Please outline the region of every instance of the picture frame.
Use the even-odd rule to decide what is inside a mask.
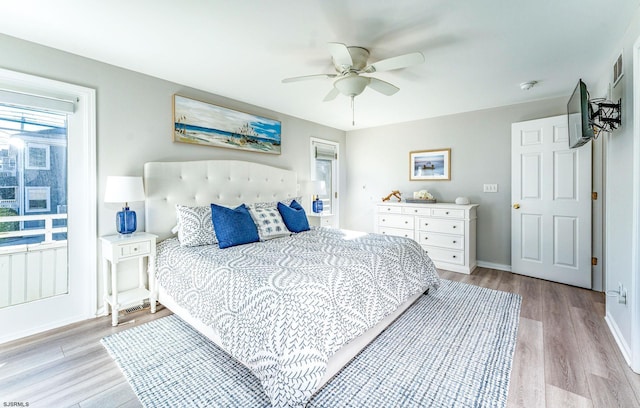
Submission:
[[[281,154],[281,122],[276,120],[230,109],[176,94],[173,98],[173,141],[215,147],[221,147],[254,152],[277,154]]]
[[[442,181],[451,179],[451,148],[444,148],[444,149],[413,151],[409,152],[409,179],[412,181]]]

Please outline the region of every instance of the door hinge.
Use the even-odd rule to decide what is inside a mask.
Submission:
[[[592,192],[592,200],[597,200],[598,198],[598,193],[596,192]]]
[[[598,258],[596,257],[592,257],[591,262],[592,265],[595,266],[598,264]]]

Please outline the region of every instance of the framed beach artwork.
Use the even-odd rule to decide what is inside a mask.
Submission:
[[[281,122],[274,120],[230,109],[174,94],[173,106],[174,120],[173,141],[209,146],[230,148],[249,151],[276,154],[281,154]]]
[[[446,149],[432,150],[414,151],[410,152],[410,180],[414,181],[435,180],[451,180],[451,174],[450,168],[451,160],[451,148]]]

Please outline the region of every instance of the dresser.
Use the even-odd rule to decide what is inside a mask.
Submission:
[[[476,212],[477,204],[459,205],[449,203],[417,204],[401,202],[397,203],[377,203],[375,219],[375,232],[385,234],[410,238],[418,241],[434,262],[437,268],[469,274],[474,270],[477,264],[476,255]]]

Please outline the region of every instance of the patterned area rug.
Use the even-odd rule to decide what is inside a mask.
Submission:
[[[444,280],[438,290],[420,298],[310,400],[308,407],[505,407],[518,326],[521,301],[520,295]],[[149,407],[269,407],[270,403],[254,375],[177,317],[173,315],[103,338],[102,342],[119,366],[143,405]]]

